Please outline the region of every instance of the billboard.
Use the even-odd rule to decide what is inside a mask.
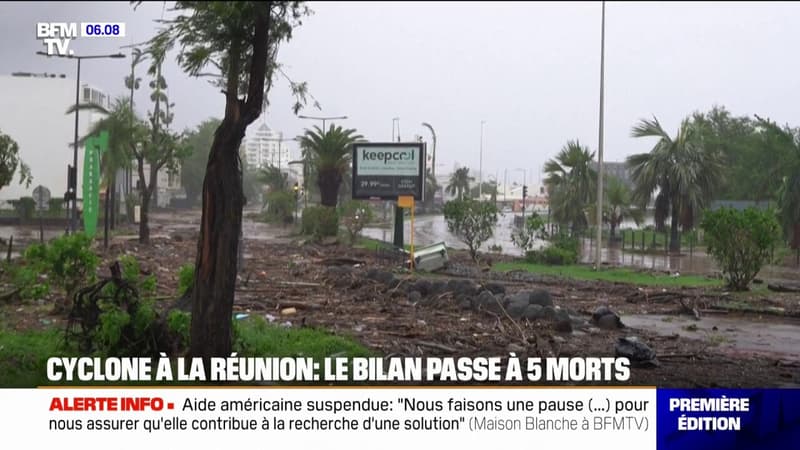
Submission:
[[[355,143],[353,147],[352,193],[354,199],[372,199],[395,200],[402,195],[410,195],[419,201],[423,201],[425,178],[425,145],[421,143]]]

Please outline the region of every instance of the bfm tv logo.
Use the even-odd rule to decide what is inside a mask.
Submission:
[[[125,23],[96,23],[86,22],[82,23],[50,22],[39,22],[36,26],[36,38],[42,41],[48,55],[69,56],[74,55],[74,51],[69,48],[70,42],[79,37],[125,37]]]

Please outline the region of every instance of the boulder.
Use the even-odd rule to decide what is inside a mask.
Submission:
[[[413,289],[419,292],[423,297],[429,295],[432,291],[432,284],[429,280],[425,279],[418,279],[413,285]]]
[[[554,329],[556,332],[567,333],[572,333],[573,329],[571,320],[567,319],[566,320],[562,319],[558,319],[554,325]]]
[[[408,299],[411,303],[415,303],[419,302],[422,298],[422,296],[420,292],[415,290],[411,290],[407,295]]]
[[[528,305],[525,311],[523,316],[527,319],[533,321],[543,318],[542,307],[539,305]]]
[[[549,291],[542,289],[536,289],[528,293],[529,297],[529,304],[536,304],[545,307],[553,307],[554,304]]]
[[[656,352],[651,348],[642,342],[636,336],[620,337],[615,345],[615,355],[618,357],[624,357],[628,358],[633,366],[640,367],[655,367],[661,365],[656,358]]]
[[[505,286],[503,284],[495,282],[489,282],[484,285],[484,289],[488,290],[494,294],[505,294],[506,292]]]

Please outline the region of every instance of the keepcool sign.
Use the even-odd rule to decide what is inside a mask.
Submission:
[[[372,199],[395,200],[400,196],[413,196],[415,200],[422,201],[424,196],[425,175],[425,147],[423,143],[358,143],[353,145],[352,193],[354,199]]]

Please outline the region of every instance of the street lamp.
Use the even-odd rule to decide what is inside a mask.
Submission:
[[[334,120],[341,119],[343,120],[349,118],[346,115],[342,116],[322,117],[312,116],[298,115],[298,118],[314,120],[321,120],[322,122],[322,128],[323,134],[326,130],[325,129],[325,122],[328,120]]]
[[[77,60],[77,71],[75,101],[75,120],[74,131],[73,154],[73,164],[71,168],[68,168],[68,190],[65,196],[72,201],[70,223],[70,232],[74,233],[77,228],[77,176],[78,154],[78,138],[79,116],[80,94],[80,76],[81,60],[86,59],[95,59],[112,58],[114,59],[125,58],[125,55],[121,53],[114,54],[78,56],[74,55],[51,55],[42,51],[38,51],[37,54],[49,57],[54,56]]]
[[[295,223],[297,223],[298,219],[298,214],[299,194],[300,189],[297,182],[295,182],[293,188],[294,193],[295,197]]]
[[[436,157],[436,144],[437,140],[435,132],[433,128],[429,123],[423,122],[421,125],[427,128],[431,132],[432,136],[432,142],[433,144],[432,153],[431,172],[433,177],[435,178]]]

